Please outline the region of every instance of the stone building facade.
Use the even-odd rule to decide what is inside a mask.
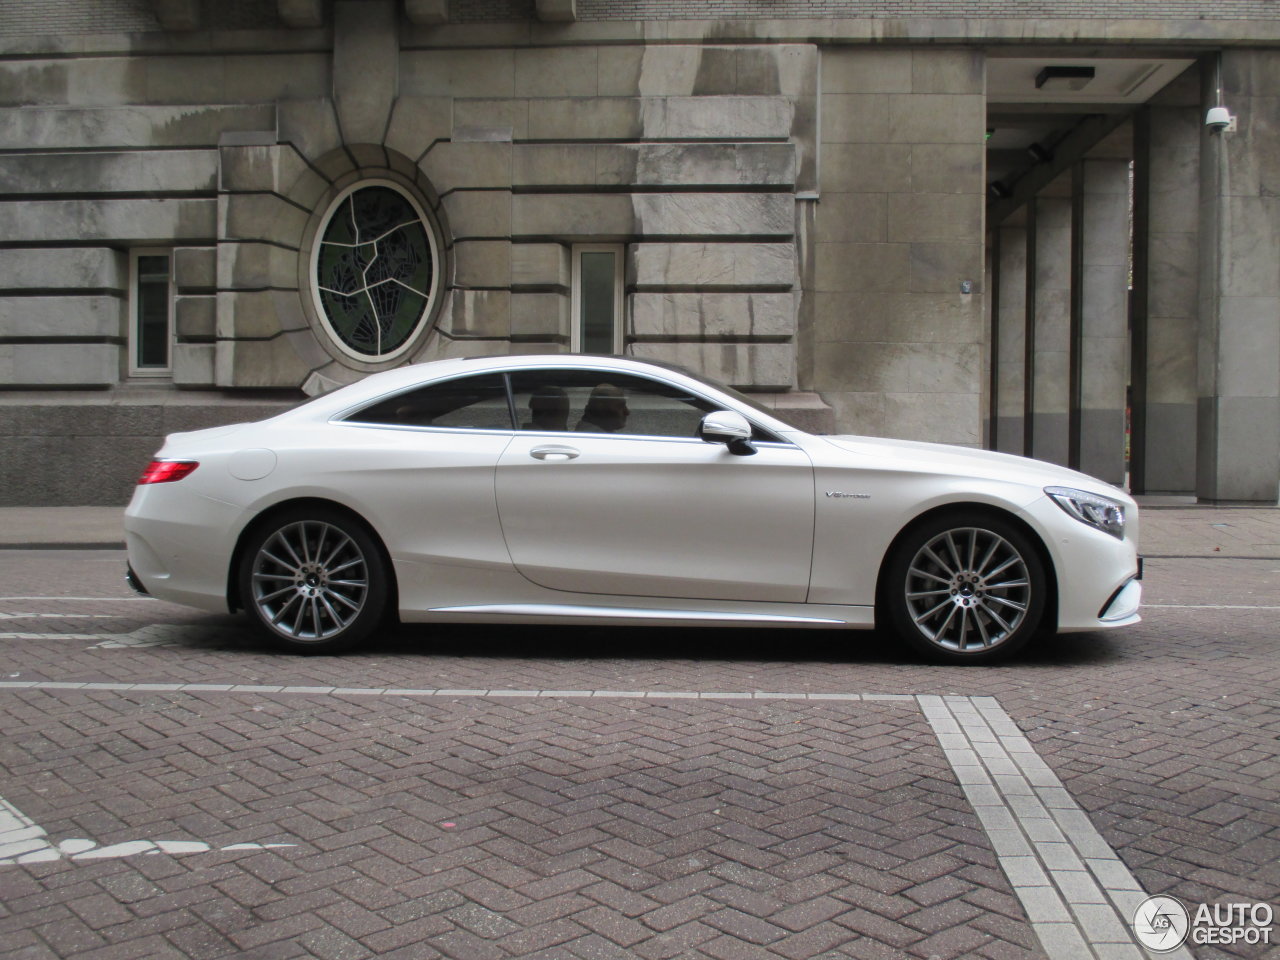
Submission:
[[[602,350],[680,363],[756,393],[813,428],[984,446],[1073,464],[1119,484],[1216,500],[1275,501],[1280,477],[1280,28],[1272,0],[966,0],[724,0],[0,0],[0,503],[119,503],[164,433],[250,418],[399,363],[490,353]],[[1206,108],[1224,103],[1235,118],[1229,130],[1204,127]]]

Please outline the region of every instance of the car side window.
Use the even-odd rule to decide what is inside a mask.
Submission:
[[[495,430],[512,430],[512,423],[503,374],[485,374],[434,383],[384,399],[346,417],[348,422],[402,426]]]
[[[697,436],[702,417],[720,407],[677,386],[606,370],[567,370],[551,369],[513,373],[511,378],[519,429],[550,431],[689,438]]]

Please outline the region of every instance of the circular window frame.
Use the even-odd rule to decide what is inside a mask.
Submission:
[[[338,351],[337,358],[354,361],[367,369],[379,369],[396,363],[415,349],[433,326],[438,307],[441,275],[445,268],[438,226],[435,218],[410,185],[385,175],[360,178],[339,189],[316,220],[307,258],[307,284],[312,312],[325,335],[324,346]],[[334,328],[321,297],[318,268],[323,239],[335,213],[350,196],[360,190],[375,187],[390,188],[408,201],[426,232],[432,263],[431,287],[426,294],[426,303],[416,322],[415,328],[400,346],[389,352],[375,356],[361,353],[349,346]]]

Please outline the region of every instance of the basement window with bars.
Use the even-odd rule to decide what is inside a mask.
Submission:
[[[132,250],[130,257],[129,375],[135,377],[164,377],[172,374],[172,358],[174,299],[172,264],[172,251],[165,249]]]

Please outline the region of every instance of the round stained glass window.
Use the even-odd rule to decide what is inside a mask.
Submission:
[[[432,231],[418,203],[389,182],[365,183],[345,191],[331,207],[313,252],[315,288],[320,316],[340,347],[355,358],[373,362],[390,359],[406,351],[429,310],[436,282],[436,250]]]

